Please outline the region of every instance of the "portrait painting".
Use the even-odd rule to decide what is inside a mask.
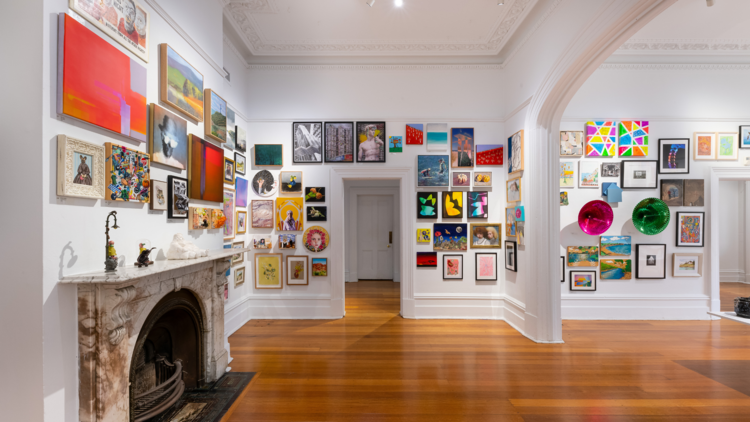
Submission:
[[[68,137],[62,134],[57,136],[57,196],[64,196],[97,199],[103,199],[105,195],[105,183],[111,183],[105,177],[105,147]]]
[[[570,291],[596,291],[596,271],[570,271]]]
[[[180,177],[170,175],[167,182],[168,194],[167,200],[168,206],[168,218],[173,219],[177,218],[182,219],[187,219],[189,210],[188,184],[188,180]]]
[[[306,249],[311,252],[321,252],[326,249],[330,242],[330,236],[326,230],[326,229],[320,226],[312,226],[305,231],[303,237],[303,242]]]
[[[717,135],[717,160],[736,160],[739,158],[738,139],[738,134],[735,132],[727,133],[729,132],[719,132]]]
[[[304,211],[303,200],[301,197],[280,197],[276,199],[276,230],[281,231],[299,231],[303,230],[303,222],[302,215]]]
[[[488,218],[489,209],[489,205],[488,192],[484,191],[471,191],[467,193],[467,202],[469,207],[469,211],[468,218],[480,218],[484,219]]]
[[[401,153],[403,150],[403,137],[401,136],[389,136],[389,147],[388,152],[391,153]]]
[[[312,258],[312,277],[325,277],[328,275],[327,266],[327,258]]]
[[[238,211],[240,210],[236,211],[236,234],[245,234],[247,230],[247,212],[245,211]]]
[[[287,285],[306,285],[309,283],[308,272],[308,256],[287,256],[286,259],[287,270],[286,268],[287,280]]]
[[[282,259],[283,255],[280,253],[275,254],[269,253],[256,253],[254,257],[255,265],[254,264],[255,274],[255,289],[283,289],[282,279]]]
[[[279,234],[278,237],[278,243],[279,249],[296,249],[296,234]]]
[[[224,178],[224,153],[222,148],[216,146],[210,142],[191,134],[189,138],[190,140],[188,177],[190,185],[189,190],[189,194],[190,198],[212,202],[222,202]]]
[[[283,145],[279,144],[255,144],[253,148],[254,152],[254,162],[255,166],[274,167],[279,167],[283,166]]]
[[[204,91],[205,104],[204,129],[204,135],[208,138],[216,141],[222,143],[226,142],[227,132],[227,102],[214,91],[208,88]]]
[[[474,158],[473,154],[474,150],[474,128],[451,128],[451,168],[463,168],[468,167],[470,168],[474,166]]]
[[[684,179],[684,195],[683,206],[698,207],[703,207],[705,203],[704,200],[704,191],[705,183],[704,179]]]
[[[508,174],[514,174],[523,171],[524,167],[524,145],[523,130],[520,130],[508,138]]]
[[[424,124],[406,124],[406,145],[422,145],[424,141]]]
[[[617,127],[616,122],[610,121],[589,121],[586,125],[586,157],[612,157],[616,156]]]
[[[323,126],[322,122],[295,122],[292,124],[293,136],[293,163],[320,163],[323,159],[323,147],[322,143],[323,133]]]
[[[224,176],[224,183],[229,184],[235,184],[235,168],[234,161],[228,157],[224,157],[224,164],[223,166],[224,170],[223,174]]]
[[[150,155],[124,146],[106,142],[105,147],[105,171],[108,178],[107,197],[111,201],[139,202],[150,203]],[[83,156],[79,156],[79,160],[84,161]]]
[[[272,249],[273,245],[271,235],[267,235],[253,235],[253,249]]]
[[[302,192],[302,171],[282,171],[280,174],[280,180],[281,192],[288,193],[298,193]]]
[[[497,281],[497,253],[480,252],[475,254],[475,279],[478,281]]]
[[[211,215],[211,229],[223,229],[227,221],[227,218],[224,213],[223,209],[210,209]]]
[[[571,161],[564,161],[560,163],[560,188],[575,188],[575,163]]]
[[[437,217],[438,192],[417,192],[417,218],[420,219],[426,219],[424,218],[433,219]]]
[[[189,230],[203,230],[211,228],[211,210],[207,208],[199,207],[190,207],[189,212]]]
[[[449,187],[449,176],[450,172],[448,166],[449,155],[418,155],[417,160],[417,187]]]
[[[236,204],[237,207],[247,207],[248,203],[248,180],[243,178],[237,177],[235,180],[235,188],[237,197]]]
[[[676,246],[681,247],[704,247],[704,234],[705,212],[677,212],[676,215],[678,228],[677,233]]]
[[[202,122],[204,113],[204,78],[202,74],[167,44],[160,44],[160,100],[178,110],[196,122]]]
[[[451,187],[471,187],[472,175],[470,171],[453,171],[451,174]]]
[[[522,184],[522,178],[515,178],[517,179],[506,180],[506,201],[510,203],[521,201],[522,197],[522,190],[521,192]]]
[[[686,138],[684,139],[659,139],[659,146],[658,150],[659,154],[658,160],[659,164],[659,173],[664,174],[689,173],[689,156],[690,140]]]
[[[463,207],[464,193],[462,192],[443,192],[442,195],[443,198],[442,203],[442,218],[463,218],[464,214],[464,205]]]
[[[592,161],[583,161],[583,160],[579,162],[579,188],[598,188],[600,185],[600,166],[598,162]]]
[[[492,187],[492,172],[474,172],[473,178],[475,187]]]
[[[468,248],[468,239],[467,224],[457,223],[458,224],[442,223],[435,223],[433,226],[433,250],[438,251],[466,251]]]
[[[234,153],[235,169],[236,174],[243,175],[247,174],[246,173],[246,159],[244,155],[238,153]]]
[[[182,170],[187,169],[188,157],[188,144],[187,121],[166,110],[157,104],[151,103],[150,108],[151,129],[149,132],[149,148],[152,162],[168,166]]]
[[[350,163],[354,162],[354,122],[325,122],[325,162],[331,162]]]
[[[150,210],[163,211],[167,210],[167,183],[163,181],[159,181],[151,179],[150,181],[151,187],[151,195]]]
[[[416,261],[417,265],[417,268],[437,268],[437,252],[417,252],[417,257]]]
[[[223,194],[223,206],[222,210],[226,219],[223,229],[223,235],[225,240],[229,240],[235,238],[234,228],[235,230],[235,221],[234,223],[235,214],[236,194],[234,189],[225,188]]]
[[[615,235],[609,235],[605,236],[600,236],[600,250],[602,256],[630,256],[632,251],[631,236]]]
[[[419,228],[421,229],[417,229],[417,243],[431,243],[431,229]]]
[[[135,0],[100,1],[94,0],[69,0],[70,8],[107,35],[119,43],[129,51],[145,62],[149,61],[149,33],[150,16],[145,7],[139,2]]]
[[[599,246],[567,246],[567,259],[569,267],[597,267],[599,259]]]
[[[504,162],[504,146],[499,144],[476,144],[476,165],[480,166],[484,165],[489,166],[501,166]]]
[[[501,224],[489,223],[473,223],[470,225],[471,235],[471,249],[486,248],[502,248],[501,237]]]
[[[716,159],[716,132],[694,132],[694,143],[693,147],[694,151],[694,160],[712,160]]]
[[[457,254],[443,254],[443,280],[463,280],[463,255]]]
[[[274,200],[251,200],[251,227],[256,228],[274,228]]]
[[[327,221],[327,206],[306,206],[306,215],[307,221],[316,222],[323,222]]]
[[[448,141],[448,125],[445,123],[428,123],[426,126],[426,144],[428,151],[447,151],[449,146]]]
[[[649,150],[649,121],[621,121],[618,126],[619,132],[619,155],[623,157],[647,157]]]
[[[661,200],[665,202],[669,206],[683,206],[684,196],[684,183],[683,179],[661,179]]]
[[[238,125],[236,127],[236,143],[235,147],[238,152],[245,153],[247,146],[247,138],[246,131]]]
[[[234,149],[236,146],[236,126],[235,124],[236,114],[234,110],[228,107],[227,108],[227,117],[226,121],[227,133],[226,140],[222,147],[229,149]]]
[[[630,280],[632,277],[632,261],[629,259],[600,259],[600,277],[604,280]]]
[[[506,237],[515,237],[517,234],[516,215],[515,211],[515,207],[511,206],[506,208],[505,217],[505,228],[506,226],[505,233]]]
[[[305,202],[326,202],[325,193],[325,187],[305,187]]]
[[[255,194],[262,197],[268,197],[274,195],[278,188],[279,181],[269,170],[260,170],[254,176],[252,182],[252,189]]]
[[[386,126],[385,122],[357,122],[356,139],[356,158],[357,162],[375,162],[382,163],[386,161]]]
[[[579,157],[583,155],[583,131],[560,131],[560,156],[566,156]]]

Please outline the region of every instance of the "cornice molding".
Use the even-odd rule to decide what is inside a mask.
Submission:
[[[616,54],[624,54],[635,53],[639,54],[648,53],[653,53],[664,54],[668,53],[681,54],[692,54],[696,53],[703,54],[711,53],[730,54],[747,54],[750,50],[750,40],[736,39],[631,39],[617,49]]]
[[[560,122],[571,123],[583,123],[594,120],[619,121],[646,119],[650,122],[666,122],[689,123],[725,123],[740,124],[744,122],[750,121],[750,117],[723,117],[719,118],[713,117],[684,117],[662,116],[642,116],[634,118],[626,116],[624,118],[623,116],[606,118],[598,116],[594,118],[590,116],[586,117],[580,116],[563,116]]]
[[[534,25],[531,29],[518,44],[510,53],[507,58],[503,61],[503,65],[509,63],[512,59],[528,41],[532,35],[534,35],[539,27],[543,24],[559,5],[563,0],[554,0],[554,2],[551,6],[547,8],[542,16]]]
[[[396,64],[388,65],[366,64],[357,65],[343,64],[318,64],[316,65],[249,65],[248,69],[252,71],[322,71],[328,71],[332,70],[337,71],[414,71],[437,70],[475,70],[479,71],[492,70],[503,70],[502,64],[441,64],[437,65],[417,64]]]
[[[599,70],[621,70],[644,71],[672,71],[676,70],[691,71],[746,71],[750,70],[750,64],[660,64],[626,63],[606,63],[599,66]]]

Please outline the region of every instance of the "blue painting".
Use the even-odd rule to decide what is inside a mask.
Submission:
[[[428,123],[426,128],[427,136],[427,149],[435,151],[448,151],[448,125],[444,123]]]
[[[630,256],[632,251],[631,236],[600,236],[600,245],[601,247],[600,252],[602,256]]]
[[[437,251],[466,251],[468,246],[467,224],[447,224],[437,223],[433,225],[433,249]]]
[[[449,157],[448,155],[419,155],[417,169],[418,173],[417,178],[417,187],[432,187],[436,186],[449,187],[449,171],[448,167]]]

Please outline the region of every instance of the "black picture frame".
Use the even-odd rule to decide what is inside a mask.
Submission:
[[[505,265],[505,269],[513,272],[517,272],[518,254],[517,242],[515,241],[505,240],[504,243]],[[511,268],[509,265],[509,253],[511,253],[511,258],[513,263]]]
[[[463,280],[463,269],[464,265],[463,261],[464,255],[458,254],[443,254],[442,266],[443,272],[442,270],[443,280]],[[450,257],[461,259],[460,275],[457,277],[446,277],[446,262],[447,258],[452,258]]]
[[[635,272],[634,279],[666,279],[666,244],[636,244],[635,267]],[[663,276],[659,277],[640,277],[641,267],[640,263],[641,259],[641,248],[647,246],[657,246],[662,247],[662,263],[663,261],[662,270]]]
[[[658,174],[689,174],[690,170],[690,150],[691,138],[660,138],[658,141],[658,155],[657,168]],[[663,141],[684,141],[686,146],[685,151],[685,155],[686,169],[683,171],[668,171],[666,172],[662,171],[662,159],[664,158],[662,148],[663,150]]]
[[[242,175],[246,175],[247,163],[246,157],[242,154],[236,152],[234,153],[235,169],[235,173],[238,174]],[[245,171],[241,172],[238,169],[237,171],[237,167],[236,163],[238,162],[238,157],[242,157],[241,158],[244,163]]]
[[[569,281],[570,279],[569,288],[570,291],[596,291],[598,282],[597,277],[597,271],[590,271],[570,270],[569,273]],[[573,273],[585,273],[593,275],[593,289],[578,289],[574,288],[573,283]]]
[[[622,160],[621,165],[620,172],[621,176],[620,178],[621,184],[620,188],[624,190],[628,189],[635,190],[658,189],[658,176],[659,162],[656,160]],[[627,171],[628,171],[627,167],[629,163],[636,164],[653,163],[654,177],[653,186],[649,185],[649,186],[640,187],[627,186],[625,182],[626,178],[625,176]]]
[[[417,219],[437,219],[439,215],[438,212],[440,208],[440,196],[439,192],[433,192],[431,191],[423,192],[419,191],[421,192],[417,192],[416,201],[416,215]],[[420,214],[422,202],[420,198],[427,200],[431,194],[435,200],[434,209],[434,216],[426,216]]]
[[[564,283],[565,281],[565,256],[560,256],[561,272],[561,283]]]
[[[326,203],[326,196],[325,187],[304,187],[305,197],[305,202],[314,203]],[[319,199],[317,199],[317,195],[311,198],[310,196],[312,189],[315,189],[316,193],[319,193],[322,197]]]
[[[354,141],[355,139],[353,152],[357,163],[385,163],[387,155],[387,146],[388,140],[386,130],[386,121],[373,121],[361,122],[357,121],[355,126]],[[359,145],[357,141],[356,137],[359,133],[361,127],[365,127],[369,125],[382,125],[383,128],[382,137],[378,138],[383,142],[382,149],[383,155],[381,160],[359,160],[359,154],[357,153]]]
[[[323,161],[324,149],[323,145],[325,137],[324,130],[323,122],[292,122],[292,155],[293,163],[310,164],[322,163]],[[296,155],[295,134],[298,125],[320,125],[320,159],[316,160],[298,160]]]
[[[167,211],[169,219],[188,219],[189,202],[188,187],[188,181],[186,178],[170,175],[167,181],[168,186]],[[176,181],[184,182],[185,187],[185,191],[184,195],[187,201],[186,205],[186,209],[184,215],[174,215],[174,207],[175,203],[174,199],[175,195],[174,188],[174,182]]]
[[[475,281],[498,281],[498,273],[497,266],[498,260],[496,252],[479,252],[475,254]],[[479,275],[478,273],[479,269],[478,258],[483,255],[494,255],[495,271],[495,278],[489,279],[491,278],[485,278],[479,279]]]
[[[347,122],[325,122],[323,126],[324,131],[323,136],[323,148],[324,162],[329,163],[354,163],[354,149],[355,129],[355,125],[353,121]],[[345,158],[341,160],[335,159],[329,159],[329,147],[334,144],[329,143],[329,136],[335,136],[344,139],[345,143],[348,144],[348,148],[345,147],[343,154],[337,155],[346,157],[347,149],[351,157],[348,159]],[[348,125],[349,133],[338,133],[338,129],[336,133],[331,132],[334,128],[328,125]]]
[[[702,248],[705,244],[705,212],[701,211],[678,211],[675,216],[677,225],[676,229],[675,246],[678,247],[698,247]],[[700,225],[701,239],[701,243],[698,245],[687,245],[679,243],[680,239],[680,218],[681,214],[701,214]]]
[[[738,136],[739,148],[742,149],[750,149],[750,144],[749,142],[748,146],[743,146],[743,139],[742,141],[743,130],[745,130],[748,134],[749,137],[750,135],[750,125],[740,125],[738,129]]]
[[[327,212],[327,206],[306,206],[306,221],[313,222],[326,222],[328,213]],[[311,216],[311,209],[314,209],[319,212],[324,215],[322,217],[316,216]]]
[[[442,204],[441,209],[442,219],[463,219],[465,212],[465,200],[464,191],[441,191],[441,200]],[[448,214],[448,210],[446,208],[446,195],[451,195],[456,193],[461,194],[462,198],[461,204],[460,211],[458,215],[452,216]],[[460,209],[457,206],[456,209]]]

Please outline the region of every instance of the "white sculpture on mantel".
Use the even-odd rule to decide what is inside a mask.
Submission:
[[[208,249],[200,249],[195,245],[184,239],[183,235],[178,233],[174,235],[173,240],[167,253],[167,260],[177,260],[194,259],[208,256]]]

